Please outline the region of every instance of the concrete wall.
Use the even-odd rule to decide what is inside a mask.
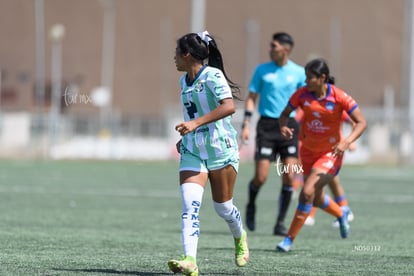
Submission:
[[[245,89],[255,65],[268,60],[268,44],[272,34],[277,31],[289,31],[297,42],[291,58],[304,65],[311,57],[322,56],[328,60],[338,84],[357,99],[361,105],[383,105],[383,89],[389,84],[396,92],[395,104],[403,106],[407,101],[407,95],[400,91],[402,48],[404,36],[403,29],[403,16],[404,0],[309,0],[207,0],[206,28],[216,37],[223,52],[225,63],[229,76],[243,87],[243,97],[247,93]],[[115,5],[116,12],[115,35],[113,108],[121,113],[160,116],[163,109],[178,102],[178,78],[180,73],[176,71],[173,59],[176,39],[190,31],[190,0],[116,0]],[[45,0],[45,26],[46,34],[53,24],[60,23],[66,26],[66,34],[63,41],[63,77],[66,85],[71,84],[76,85],[81,93],[88,95],[93,89],[101,84],[103,13],[102,2],[97,0]],[[35,30],[34,1],[20,0],[0,0],[0,66],[2,70],[2,94],[0,108],[4,111],[34,111],[35,63]],[[97,108],[90,104],[79,102],[66,107],[67,112],[98,112]],[[46,35],[46,82],[50,82],[51,43]]]

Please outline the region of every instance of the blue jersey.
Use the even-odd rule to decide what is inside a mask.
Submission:
[[[257,67],[253,75],[253,77],[249,85],[249,91],[252,93],[256,93],[260,95],[258,109],[259,115],[272,118],[279,118],[281,113],[287,105],[289,99],[297,89],[305,85],[306,76],[304,68],[290,60],[283,66],[279,66],[273,61],[261,64]],[[293,111],[291,115],[292,117],[295,115]]]

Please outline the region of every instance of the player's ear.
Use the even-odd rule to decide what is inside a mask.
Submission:
[[[290,54],[292,50],[292,47],[288,44],[284,44],[284,47],[287,54]]]

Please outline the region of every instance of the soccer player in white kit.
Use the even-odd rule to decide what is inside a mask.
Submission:
[[[177,143],[177,149],[181,155],[180,166],[180,187],[182,202],[182,243],[184,254],[183,258],[179,260],[171,260],[167,263],[171,271],[193,276],[198,275],[198,268],[196,260],[197,246],[200,233],[199,211],[201,206],[204,189],[208,180],[210,180],[213,202],[217,214],[225,220],[233,236],[235,244],[235,261],[237,266],[245,266],[249,258],[249,252],[246,232],[243,228],[239,210],[233,203],[233,194],[239,163],[239,158],[237,142],[237,134],[231,123],[231,116],[235,111],[235,106],[233,100],[233,92],[238,92],[239,88],[225,75],[222,57],[214,39],[206,31],[197,34],[193,33],[186,34],[177,41],[175,60],[177,70],[186,73],[180,78],[181,98],[184,118],[184,122],[178,124],[175,128],[183,138]],[[208,65],[204,64],[204,60],[208,60]]]

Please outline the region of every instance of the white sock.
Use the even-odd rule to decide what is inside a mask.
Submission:
[[[240,238],[242,234],[242,223],[239,211],[235,205],[233,205],[233,201],[231,198],[230,200],[222,203],[218,203],[214,201],[214,207],[218,215],[224,219],[227,223],[234,238]]]
[[[199,211],[201,206],[204,189],[201,185],[194,183],[185,183],[180,186],[182,202],[182,214],[181,218],[182,222],[182,244],[185,257],[186,256],[191,256],[196,258],[198,241],[200,232],[199,225]]]

